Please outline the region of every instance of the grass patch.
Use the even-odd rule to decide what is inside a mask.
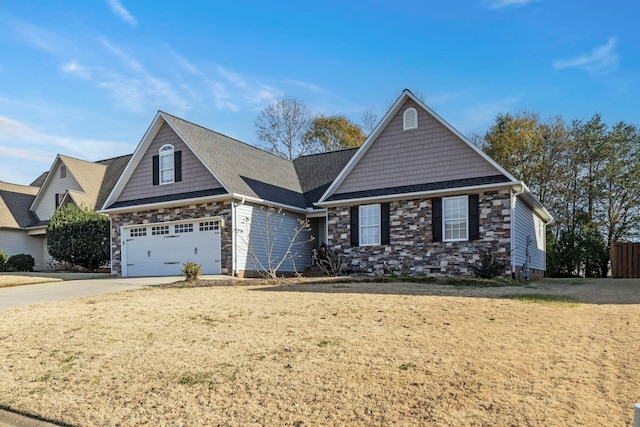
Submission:
[[[572,306],[576,306],[580,304],[575,298],[567,296],[544,294],[515,294],[513,295],[506,295],[505,298],[513,299],[522,301],[527,302],[543,304],[558,304]]]

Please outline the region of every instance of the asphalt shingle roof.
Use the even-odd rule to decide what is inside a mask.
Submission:
[[[34,186],[25,186],[16,184],[12,184],[4,182],[0,182],[0,227],[18,228],[27,227],[32,223],[33,219],[29,209],[34,200],[39,188]]]

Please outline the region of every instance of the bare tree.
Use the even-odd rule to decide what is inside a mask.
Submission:
[[[258,140],[265,144],[264,149],[277,155],[290,160],[309,153],[310,149],[304,140],[304,135],[310,126],[312,115],[302,100],[290,97],[286,97],[272,103],[259,113],[254,125]]]
[[[362,112],[362,129],[366,138],[372,133],[376,126],[378,122],[378,115],[374,112],[372,108],[369,108]]]

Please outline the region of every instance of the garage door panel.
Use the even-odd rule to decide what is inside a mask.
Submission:
[[[160,225],[137,226],[124,229],[124,233],[128,236],[124,244],[123,255],[123,263],[126,262],[126,276],[150,276],[179,275],[183,264],[190,261],[200,264],[202,268],[203,274],[221,274],[220,247],[221,235],[217,221],[208,220],[189,223],[164,223]]]

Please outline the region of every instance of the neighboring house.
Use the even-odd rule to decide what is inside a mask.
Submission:
[[[0,251],[4,252],[8,257],[14,255],[26,253],[32,255],[36,261],[36,267],[42,266],[43,262],[43,248],[42,239],[31,237],[26,230],[32,223],[34,219],[29,210],[29,208],[33,202],[39,189],[37,186],[27,186],[0,182]]]
[[[6,211],[11,212],[12,222],[9,215],[0,214],[0,228],[5,231],[0,232],[0,249],[8,255],[27,253],[34,257],[36,270],[46,270],[50,268],[51,259],[47,251],[46,230],[49,220],[58,207],[69,203],[95,210],[102,205],[131,156],[123,156],[96,162],[89,162],[65,156],[58,155],[49,171],[43,174],[34,181],[31,186],[19,186],[0,182],[0,191],[2,199],[7,207]],[[10,187],[15,191],[5,190]]]
[[[291,260],[283,265],[281,272],[300,271],[311,263],[311,247],[324,244],[339,251],[349,272],[375,274],[411,268],[411,274],[472,274],[471,265],[478,260],[480,249],[488,249],[508,263],[504,275],[517,274],[524,267],[534,275],[545,273],[545,225],[553,219],[523,183],[513,177],[406,89],[361,148],[300,157],[292,162],[159,110],[101,210],[111,217],[112,243],[112,273],[124,276],[177,275],[185,261],[201,263],[205,274],[254,275],[257,268],[248,246],[264,262],[266,206],[274,206],[284,213],[273,252],[283,255],[288,247],[286,238],[301,219],[309,219],[315,241],[298,250],[295,265]]]

